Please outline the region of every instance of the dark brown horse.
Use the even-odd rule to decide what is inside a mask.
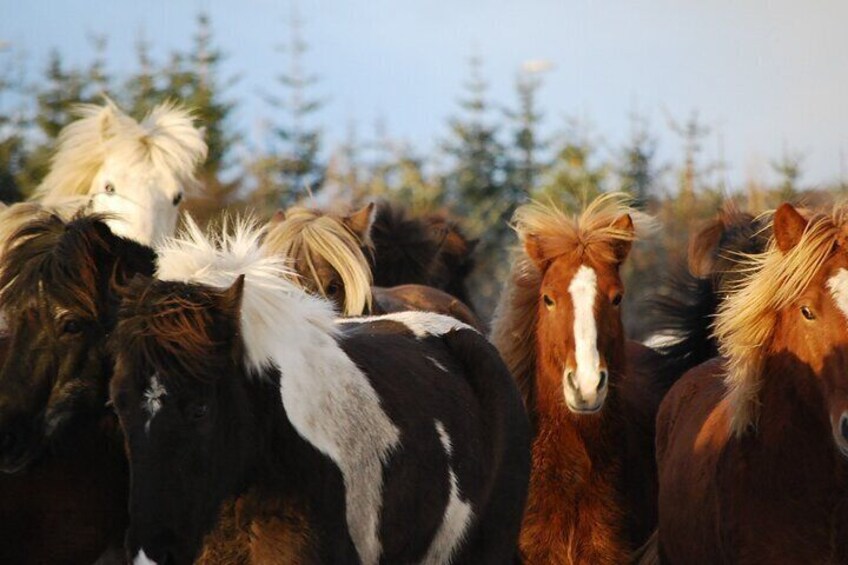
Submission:
[[[0,509],[0,563],[91,563],[110,548],[121,547],[127,522],[128,470],[116,417],[106,405],[106,391],[111,372],[111,357],[105,349],[106,336],[112,329],[115,311],[114,286],[135,273],[153,274],[153,253],[149,249],[113,235],[101,218],[89,217],[66,222],[48,213],[23,224],[8,241],[0,265],[0,309],[7,319],[9,335],[4,341],[7,352],[0,368]]]
[[[848,224],[844,207],[829,215],[814,214],[808,219],[786,203],[773,216],[773,238],[765,252],[748,261],[746,275],[720,306],[715,331],[723,357],[696,367],[675,384],[663,402],[657,421],[657,453],[660,483],[659,545],[662,558],[672,563],[848,563],[848,347]]]
[[[271,253],[289,257],[300,276],[299,283],[308,291],[332,300],[343,315],[353,316],[410,310],[435,312],[453,316],[478,329],[482,329],[482,324],[466,304],[457,298],[438,289],[417,284],[407,284],[397,287],[372,287],[372,274],[367,257],[371,254],[371,239],[376,208],[370,204],[349,215],[341,215],[303,208],[295,207],[277,215],[271,225],[263,246]]]
[[[530,204],[517,209],[515,220],[525,253],[513,266],[511,278],[503,294],[493,324],[493,340],[517,380],[536,428],[530,491],[519,545],[526,563],[620,563],[652,533],[656,519],[653,420],[660,395],[648,376],[628,369],[628,357],[650,355],[646,348],[626,343],[619,308],[624,290],[619,271],[636,236],[630,210],[618,194],[600,197],[578,217],[571,217],[556,207]]]
[[[124,294],[113,344],[117,357],[111,395],[126,434],[132,470],[128,548],[137,563],[190,563],[207,540],[202,559],[267,562],[326,563],[512,563],[529,476],[529,429],[518,392],[496,350],[475,330],[449,316],[408,311],[369,318],[336,320],[331,304],[293,285],[282,258],[269,258],[259,251],[260,230],[242,225],[229,237],[207,239],[190,223],[188,237],[160,250],[157,280],[137,277]]]

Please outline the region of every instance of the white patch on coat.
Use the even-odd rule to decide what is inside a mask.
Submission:
[[[440,369],[441,371],[448,372],[447,368],[441,363],[438,360],[431,356],[426,356],[426,358],[432,362],[436,368]]]
[[[439,420],[435,420],[435,427],[440,440],[443,446],[449,459],[452,455],[452,443],[443,423]]]
[[[149,434],[151,422],[162,406],[162,398],[167,395],[167,391],[158,379],[155,373],[151,376],[148,388],[143,392],[144,400],[143,408],[148,413],[148,418],[145,424],[145,432]]]
[[[199,283],[221,288],[230,287],[240,274],[245,276],[240,319],[248,369],[260,371],[270,366],[279,368],[281,397],[288,419],[303,438],[329,457],[340,468],[345,486],[346,519],[350,535],[362,563],[368,565],[380,563],[383,546],[378,536],[382,508],[383,466],[392,452],[400,445],[400,432],[382,408],[380,399],[369,380],[336,342],[335,312],[330,301],[310,295],[291,282],[292,272],[281,257],[266,255],[261,248],[262,231],[249,220],[236,221],[235,230],[225,228],[208,237],[188,218],[184,235],[167,243],[158,250],[158,275],[160,279]]]
[[[462,500],[457,477],[449,462],[448,467],[450,490],[448,503],[440,525],[426,555],[421,564],[434,565],[450,563],[453,554],[463,541],[466,535],[473,516],[471,505],[466,501]],[[451,440],[444,426],[440,421],[436,420],[434,425],[450,461],[452,452],[452,445]]]
[[[593,269],[585,265],[580,266],[570,284],[569,289],[574,307],[574,334],[576,367],[565,369],[566,373],[572,368],[575,373],[575,379],[581,395],[587,403],[592,404],[596,401],[597,389],[600,379],[600,357],[597,347],[597,328],[594,309],[597,292],[597,276]],[[564,390],[568,391],[568,387],[564,385]],[[567,379],[565,373],[562,379]]]
[[[465,329],[477,332],[474,328],[450,316],[431,312],[411,311],[405,311],[376,316],[341,319],[337,323],[381,321],[386,320],[397,322],[406,326],[416,337],[421,338],[429,336],[440,336],[450,332]]]
[[[133,560],[133,565],[157,565],[157,563],[147,557],[143,549],[140,549]]]
[[[827,286],[830,291],[833,298],[841,312],[848,318],[848,270],[842,268],[833,276],[827,281]]]

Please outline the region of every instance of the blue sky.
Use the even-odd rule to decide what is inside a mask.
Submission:
[[[321,117],[331,140],[341,140],[352,119],[363,138],[371,134],[375,120],[383,118],[389,132],[425,150],[446,133],[445,118],[455,112],[470,54],[483,57],[493,99],[512,104],[515,75],[525,60],[548,60],[554,67],[546,73],[541,102],[551,131],[564,125],[566,115],[586,118],[610,148],[628,137],[629,113],[635,107],[648,116],[660,138],[663,159],[679,159],[679,145],[666,127],[667,114],[683,119],[694,109],[721,134],[731,183],[738,187],[749,175],[768,179],[768,161],[780,156],[784,148],[805,154],[806,183],[824,183],[841,178],[841,153],[848,153],[848,2],[840,0],[703,0],[583,1],[523,0],[300,0],[298,5],[312,49],[305,65],[323,78],[316,91],[328,100]],[[261,118],[271,114],[258,92],[273,90],[273,77],[287,62],[273,47],[285,39],[291,3],[268,0],[145,0],[0,0],[0,39],[27,53],[33,75],[42,69],[50,47],[58,48],[72,62],[86,63],[93,53],[86,37],[89,31],[110,36],[109,69],[117,75],[134,66],[133,46],[142,31],[158,56],[190,44],[198,10],[210,13],[219,45],[229,54],[226,70],[242,77],[231,93],[242,100],[237,124],[246,134],[256,136]],[[718,137],[706,141],[706,156],[718,156]]]

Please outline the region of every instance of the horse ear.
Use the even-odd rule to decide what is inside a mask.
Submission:
[[[270,224],[276,224],[285,221],[286,217],[285,210],[281,208],[275,211],[270,220]]]
[[[218,300],[218,304],[219,308],[230,315],[237,320],[239,316],[243,295],[245,275],[241,274],[229,288],[220,293]]]
[[[107,102],[97,117],[99,125],[100,136],[102,141],[106,141],[112,137],[113,137],[116,125],[119,120],[119,113],[120,111],[113,101],[107,98]]]
[[[719,219],[712,222],[696,234],[690,238],[687,255],[689,271],[694,276],[700,278],[705,278],[711,275],[713,271],[720,241],[725,229],[723,221]]]
[[[635,228],[630,214],[624,214],[619,217],[611,224],[611,228],[618,232],[627,234],[631,238],[635,235]],[[613,250],[618,264],[622,264],[628,256],[632,246],[632,240],[630,239],[617,239]]]
[[[790,204],[784,202],[776,211],[774,215],[773,226],[775,240],[781,252],[786,253],[795,247],[801,239],[808,223],[806,219]]]
[[[546,256],[541,238],[535,234],[529,234],[525,237],[524,248],[526,253],[536,265],[540,272],[544,272],[550,264],[550,258]]]
[[[359,210],[344,218],[344,222],[359,239],[364,244],[370,243],[370,234],[374,221],[376,213],[375,203],[371,202]]]

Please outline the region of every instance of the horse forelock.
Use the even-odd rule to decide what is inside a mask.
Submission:
[[[79,216],[68,223],[53,214],[35,218],[21,225],[6,244],[0,265],[0,310],[13,310],[33,305],[44,299],[54,302],[58,301],[86,316],[93,317],[98,316],[98,277],[103,266],[98,264],[97,251],[109,249],[109,245],[101,236],[97,229],[106,229],[101,216]]]
[[[221,231],[224,235],[207,235],[187,216],[183,233],[165,244],[159,250],[157,277],[162,280],[199,284],[220,290],[231,287],[242,274],[244,283],[238,320],[245,354],[244,362],[249,370],[261,373],[270,365],[284,365],[286,355],[302,355],[308,343],[310,332],[331,336],[337,332],[333,323],[335,315],[332,305],[327,301],[307,294],[292,281],[295,276],[282,256],[269,256],[261,246],[264,230],[250,218],[236,219],[231,234],[225,225]]]
[[[201,131],[193,125],[193,119],[188,111],[170,103],[159,105],[140,124],[122,112],[111,101],[103,106],[87,104],[78,106],[76,110],[79,119],[71,123],[60,132],[57,142],[57,150],[52,159],[49,173],[36,190],[35,196],[49,202],[56,198],[87,194],[93,180],[108,158],[114,158],[127,167],[149,167],[154,174],[186,184],[195,184],[195,169],[206,158],[207,148]]]
[[[269,232],[264,244],[269,252],[287,257],[294,261],[300,260],[311,271],[306,275],[313,277],[321,288],[314,262],[314,256],[321,256],[339,275],[345,290],[345,301],[344,310],[346,315],[360,315],[371,308],[372,298],[371,290],[372,278],[370,266],[362,249],[364,245],[359,239],[338,217],[300,207],[296,207],[287,211],[285,220],[274,225]]]
[[[731,427],[734,433],[743,434],[757,419],[756,411],[764,361],[770,353],[769,345],[773,339],[777,312],[792,303],[802,294],[841,241],[848,227],[848,206],[839,206],[829,215],[820,214],[812,216],[799,242],[785,254],[779,250],[772,235],[765,252],[740,257],[740,277],[730,283],[727,297],[719,306],[714,327],[721,354],[728,360],[725,378],[728,400],[732,410]]]

